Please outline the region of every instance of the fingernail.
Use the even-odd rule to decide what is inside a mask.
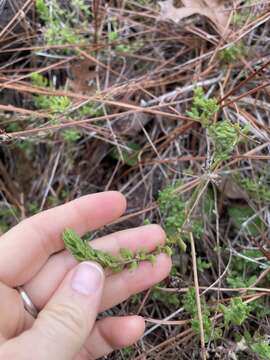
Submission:
[[[98,291],[102,285],[103,279],[103,273],[100,267],[94,263],[88,262],[83,262],[78,265],[72,278],[72,282],[71,283],[72,289],[81,294],[86,295],[90,295]]]

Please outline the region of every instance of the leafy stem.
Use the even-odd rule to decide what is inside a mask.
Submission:
[[[74,256],[76,260],[80,262],[85,261],[94,261],[100,264],[104,268],[108,268],[115,272],[121,271],[125,268],[128,268],[132,270],[136,269],[141,261],[149,261],[154,264],[157,256],[161,253],[165,253],[170,256],[172,252],[169,246],[159,246],[155,252],[149,253],[143,249],[137,250],[134,254],[130,249],[126,248],[121,248],[119,256],[114,256],[107,252],[95,249],[87,242],[82,239],[74,230],[70,229],[65,229],[63,233],[63,238],[66,249]]]

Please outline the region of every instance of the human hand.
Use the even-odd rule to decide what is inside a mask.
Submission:
[[[82,197],[64,205],[43,212],[23,221],[0,238],[0,359],[67,360],[71,359],[82,360],[96,359],[109,353],[115,349],[123,348],[137,341],[144,332],[144,319],[138,316],[110,317],[96,321],[97,314],[122,302],[132,295],[148,288],[164,279],[170,271],[171,261],[165,254],[158,255],[155,266],[146,261],[133,271],[125,270],[120,273],[105,275],[99,265],[90,262],[78,264],[74,258],[65,251],[61,234],[66,227],[72,228],[80,235],[105,225],[120,217],[126,207],[126,200],[119,192],[106,192]],[[117,255],[120,248],[129,248],[133,251],[142,248],[152,251],[166,240],[162,229],[156,225],[148,225],[137,228],[121,231],[92,241],[91,246]],[[35,320],[25,309],[20,295],[15,287],[22,286],[35,306],[40,312]]]

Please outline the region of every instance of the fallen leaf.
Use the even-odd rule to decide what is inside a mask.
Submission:
[[[221,182],[217,184],[217,186],[220,192],[227,198],[237,200],[235,199],[241,200],[239,199],[247,201],[249,197],[248,196],[247,192],[242,189],[233,179],[232,177],[228,176],[224,177],[223,176]]]
[[[169,19],[175,22],[178,22],[187,17],[197,14],[207,17],[213,24],[221,35],[224,35],[226,32],[226,27],[230,16],[230,12],[226,9],[224,1],[220,0],[182,0],[183,7],[177,8],[172,4],[174,4],[173,0],[167,0],[162,2],[158,2],[161,8],[161,12],[160,17],[162,20]]]
[[[95,64],[88,59],[84,59],[71,64],[69,68],[69,76],[70,74],[69,87],[75,93],[91,95],[95,92],[95,87],[93,84],[96,76],[95,69]]]

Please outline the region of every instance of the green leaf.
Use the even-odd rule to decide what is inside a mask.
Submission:
[[[200,257],[197,258],[197,263],[198,271],[203,272],[208,269],[211,268],[212,264],[211,263],[204,260]]]
[[[270,358],[270,346],[269,342],[265,340],[266,341],[262,341],[252,344],[251,343],[251,348],[254,353],[260,357],[258,358],[265,360],[269,360]]]
[[[36,9],[38,14],[43,21],[49,21],[50,16],[49,15],[49,9],[44,0],[36,0]]]
[[[126,260],[131,260],[133,258],[133,254],[131,250],[127,248],[121,248],[120,250],[120,254],[123,259]]]
[[[63,131],[63,137],[66,142],[75,142],[81,138],[81,135],[79,131],[71,129],[66,129],[68,130]]]
[[[137,269],[139,265],[137,261],[135,261],[131,262],[128,266],[128,269],[132,271],[136,270]]]

